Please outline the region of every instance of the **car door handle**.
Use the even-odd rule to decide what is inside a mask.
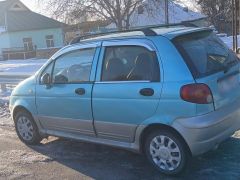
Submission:
[[[153,96],[154,94],[154,90],[151,88],[143,88],[145,89],[141,89],[139,93],[144,96]]]
[[[75,90],[75,93],[79,95],[84,95],[86,92],[84,88],[79,88]]]

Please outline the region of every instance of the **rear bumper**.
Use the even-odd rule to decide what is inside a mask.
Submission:
[[[204,153],[212,149],[240,129],[240,100],[238,100],[233,103],[216,111],[210,113],[202,116],[192,117],[193,118],[178,119],[174,121],[173,126],[183,137],[187,143],[191,151],[193,156],[199,155]]]

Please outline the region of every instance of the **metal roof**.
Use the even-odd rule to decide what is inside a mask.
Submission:
[[[42,15],[36,13],[31,11],[10,11],[8,12],[7,13],[7,30],[10,32],[17,31],[36,30],[41,29],[58,28],[62,27],[66,24],[64,24],[55,20]]]
[[[0,26],[7,26],[7,31],[9,32],[20,31],[35,30],[44,29],[55,28],[59,28],[65,26],[65,24],[55,20],[42,15],[34,12],[26,8],[26,10],[22,11],[12,11],[8,9],[15,3],[21,3],[25,8],[25,5],[18,0],[7,0],[5,1],[0,1]]]

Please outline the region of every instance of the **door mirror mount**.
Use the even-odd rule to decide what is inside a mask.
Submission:
[[[51,77],[49,73],[45,73],[41,78],[41,83],[48,86],[51,84]]]

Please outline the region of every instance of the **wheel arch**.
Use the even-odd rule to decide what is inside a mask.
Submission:
[[[144,128],[141,134],[140,135],[140,151],[143,152],[144,152],[144,145],[146,141],[148,135],[152,132],[157,130],[161,130],[162,129],[167,130],[178,136],[185,145],[186,148],[190,155],[192,155],[191,151],[186,141],[180,133],[174,128],[168,125],[163,124],[159,123],[153,123],[155,124],[151,124]]]
[[[19,106],[14,107],[12,114],[12,117],[15,118],[16,114],[21,111],[24,111],[28,113],[33,117],[32,113],[25,107],[21,105],[17,105]]]

